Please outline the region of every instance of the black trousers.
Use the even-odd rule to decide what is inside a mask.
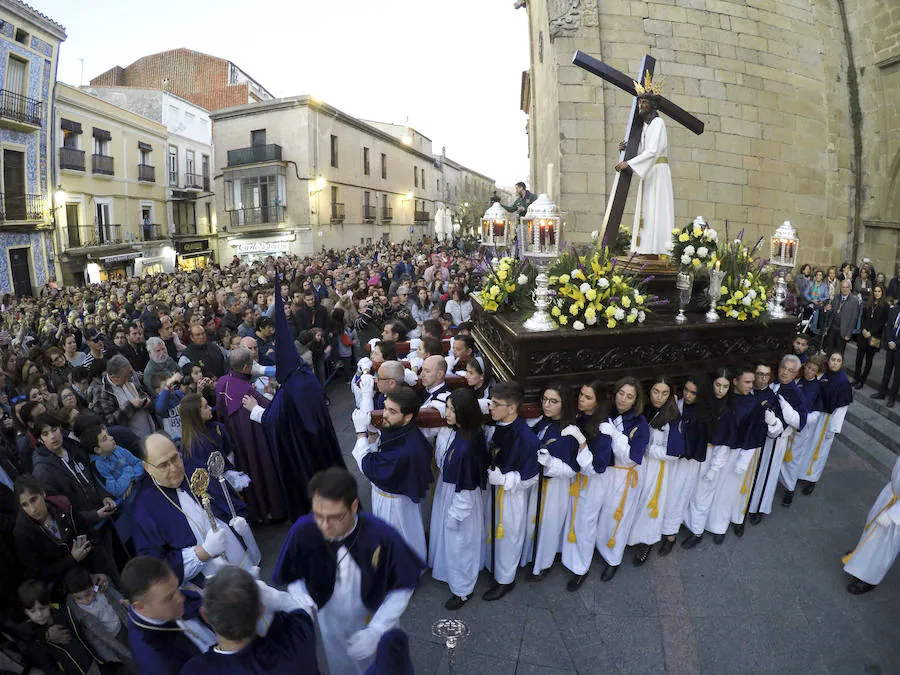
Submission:
[[[892,350],[885,345],[885,364],[880,389],[880,393],[896,398],[900,389],[900,344],[896,349]],[[892,373],[894,382],[890,383]]]
[[[860,334],[857,341],[857,352],[855,366],[855,378],[857,381],[864,382],[870,373],[874,356],[880,349],[869,346],[867,339]]]
[[[831,329],[826,336],[823,345],[823,351],[825,351],[826,355],[834,351],[838,351],[843,357],[846,346],[846,342],[841,335],[839,330]]]

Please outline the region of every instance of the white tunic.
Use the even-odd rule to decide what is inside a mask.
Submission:
[[[762,450],[758,480],[751,499],[749,513],[770,513],[783,462],[787,449],[792,446],[800,424],[800,414],[780,395],[778,399],[786,426],[785,430],[776,438],[768,438]],[[769,387],[777,393],[780,388],[780,383],[774,383]]]
[[[694,491],[690,498],[685,516],[685,525],[696,536],[702,536],[705,530],[709,529],[708,524],[713,502],[719,487],[724,478],[725,467],[729,458],[729,450],[726,446],[707,444],[707,460],[698,471],[698,477]]]
[[[603,473],[597,475],[591,463],[581,467],[581,471],[573,479],[573,490],[575,494],[571,501],[571,506],[566,516],[562,553],[562,564],[574,574],[581,575],[587,573],[591,563],[597,539],[599,517],[613,469],[609,468]]]
[[[799,478],[814,483],[819,480],[826,464],[835,436],[840,432],[849,406],[843,406],[830,413],[821,413],[817,423],[816,429],[811,440],[811,446],[812,453],[809,457],[809,462],[805,467],[801,466]]]
[[[878,585],[893,564],[900,550],[900,457],[892,469],[891,482],[884,487],[868,514],[865,527],[861,535],[860,540],[853,552],[844,558],[844,571],[869,584]]]
[[[664,254],[675,224],[674,201],[671,172],[668,164],[667,137],[664,121],[658,114],[650,123],[643,126],[638,155],[626,161],[640,180],[637,196],[631,246],[633,252],[641,254]]]
[[[616,465],[606,468],[607,484],[598,521],[596,547],[608,565],[618,566],[621,562],[638,506],[639,488],[643,465],[636,465],[629,456],[630,448],[626,440],[619,436],[614,439],[613,450]],[[621,416],[612,421],[621,433],[624,429]]]
[[[472,594],[483,562],[483,544],[486,535],[483,491],[479,489],[456,491],[454,484],[444,482],[441,475],[437,480],[432,509],[428,562],[432,568],[432,575],[435,579],[448,583],[452,593],[460,597],[466,597]],[[438,465],[442,470],[447,452],[457,433],[449,428],[442,428],[437,435],[435,454]],[[459,523],[457,528],[447,527],[451,518]]]
[[[420,505],[414,502],[405,495],[384,492],[373,484],[372,489],[372,514],[389,524],[396,529],[407,543],[423,561],[427,556],[424,527]],[[362,473],[362,460],[367,454],[378,451],[378,442],[371,443],[364,437],[358,439],[352,452]]]
[[[815,448],[815,434],[820,418],[825,414],[818,411],[811,411],[807,417],[807,422],[804,427],[787,446],[780,473],[780,479],[786,490],[794,492],[798,479],[806,478],[801,473],[805,474],[807,470]]]
[[[677,458],[666,455],[669,429],[669,423],[660,430],[650,427],[650,440],[642,462],[643,469],[641,481],[638,487],[637,508],[635,518],[628,540],[628,545],[644,544],[653,545],[661,539],[663,519],[665,511],[671,468]]]
[[[572,478],[576,475],[574,470],[567,464],[558,458],[551,456],[543,470],[544,475],[541,511],[540,533],[537,544],[537,554],[532,573],[537,574],[552,566],[557,554],[561,551],[564,538],[567,515],[570,510]],[[537,508],[537,489],[531,491],[528,506],[527,532],[522,553],[521,564],[525,565],[532,560],[532,554],[534,549],[535,523]]]

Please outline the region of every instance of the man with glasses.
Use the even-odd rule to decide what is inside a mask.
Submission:
[[[379,640],[383,634],[397,625],[425,568],[424,561],[414,553],[397,531],[375,516],[360,512],[356,481],[346,469],[333,467],[315,475],[308,484],[308,494],[312,504],[312,513],[299,519],[292,527],[286,539],[273,574],[273,583],[286,586],[290,594],[309,594],[318,607],[318,619],[329,672],[342,675],[361,675],[372,662]]]
[[[492,456],[488,479],[493,494],[488,512],[493,508],[495,513],[489,525],[494,530],[490,532],[486,559],[494,562],[494,584],[482,596],[485,601],[499,600],[514,588],[527,529],[526,516],[530,491],[537,482],[538,474],[537,453],[541,444],[525,420],[518,416],[518,409],[524,399],[524,394],[518,383],[500,382],[491,389],[490,412],[493,424],[487,427],[487,442]]]
[[[201,501],[190,490],[190,479],[196,469],[207,467],[193,458],[182,458],[173,442],[164,434],[154,433],[142,440],[140,458],[146,473],[138,484],[133,508],[134,518],[134,542],[139,555],[147,555],[165,560],[182,583],[202,575],[210,579],[225,563],[250,570],[259,565],[261,556],[250,527],[242,515],[232,517],[226,498],[218,481],[211,479],[208,486],[210,505],[215,521],[214,528]],[[243,514],[246,506],[234,495],[230,497],[237,513]]]

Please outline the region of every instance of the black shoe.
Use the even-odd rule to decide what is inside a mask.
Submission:
[[[545,578],[550,572],[550,568],[547,568],[536,574],[531,574],[526,577],[525,581],[529,583],[539,582]]]
[[[604,571],[601,576],[601,580],[605,582],[610,581],[615,575],[618,569],[618,565],[608,565]]]
[[[646,544],[640,544],[635,551],[633,561],[634,566],[637,567],[642,566],[647,560],[651,550],[651,546]]]
[[[785,491],[781,503],[783,507],[790,507],[793,501],[794,495],[794,491]]]
[[[878,392],[870,397],[871,399],[876,400],[881,400],[886,398],[886,394],[881,392]]]
[[[672,550],[676,542],[675,539],[671,539],[664,538],[661,544],[660,543],[659,554],[661,556],[667,556]]]
[[[849,583],[847,587],[848,592],[854,595],[859,595],[870,592],[876,588],[876,585],[870,584],[858,579]]]
[[[858,381],[853,385],[854,389],[859,390],[863,389],[864,383],[862,380]]]
[[[751,525],[758,525],[763,519],[763,513],[754,513],[749,516],[749,521]]]
[[[721,545],[724,543],[726,535],[724,534],[714,534],[713,537],[714,543],[717,545]]]
[[[580,575],[573,575],[567,583],[566,587],[567,591],[572,592],[577,591],[584,582],[588,576],[589,572],[584,573],[586,574]]]
[[[895,404],[895,398],[893,397],[888,397],[886,404],[886,407],[891,408],[893,408]]]
[[[738,537],[743,537],[745,527],[743,523],[738,524],[736,522],[733,527],[734,534]]]
[[[492,601],[499,600],[514,589],[515,585],[515,580],[511,584],[500,584],[495,582],[491,588],[482,595],[483,600],[488,601]]]
[[[803,495],[811,495],[815,489],[817,483],[813,482],[807,482],[805,486],[803,487],[802,492]]]
[[[445,609],[450,610],[458,610],[466,604],[471,598],[471,595],[464,598],[456,595],[452,595],[444,604]]]
[[[698,545],[702,540],[702,535],[699,536],[691,534],[682,542],[681,547],[684,549],[690,549]]]

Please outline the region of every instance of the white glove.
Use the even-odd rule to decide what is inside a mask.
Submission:
[[[239,516],[232,518],[228,525],[243,538],[247,538],[253,535],[251,529],[245,518]]]
[[[462,370],[463,371],[457,371],[452,374],[459,377],[465,377],[466,375],[466,371]]]
[[[576,457],[576,460],[580,467],[584,468],[593,464],[593,456],[592,452],[585,447],[579,451]]]
[[[718,474],[719,470],[717,469],[709,469],[703,476],[703,481],[711,481],[715,480],[715,479]]]
[[[740,475],[744,475],[748,470],[753,457],[753,453],[749,451],[742,451],[735,463],[733,469],[735,474]]]
[[[251,485],[251,480],[249,476],[242,472],[231,470],[225,472],[224,476],[227,481],[235,491],[240,491]]]
[[[347,654],[352,658],[358,661],[366,659],[374,654],[381,636],[380,632],[372,628],[365,628],[351,635],[347,642]]]
[[[491,485],[500,486],[504,486],[504,477],[502,472],[497,468],[493,468],[488,470],[488,481]]]
[[[537,453],[537,462],[541,465],[546,467],[550,460],[551,455],[550,455],[549,451],[544,448],[540,448]]]
[[[259,599],[267,611],[283,611],[287,608],[292,607],[291,596],[289,593],[280,591],[272,587],[261,581],[257,580],[256,583],[259,590]]]
[[[365,373],[360,377],[359,384],[359,388],[362,393],[367,394],[372,394],[374,391],[374,378],[370,373]]]
[[[418,381],[418,375],[410,369],[404,369],[404,380],[406,384],[410,386],[414,386]]]
[[[584,435],[578,427],[574,425],[568,425],[561,431],[561,436],[568,436],[573,438],[578,441],[579,445],[583,445],[586,443],[586,439]]]
[[[887,510],[885,510],[876,518],[876,522],[879,526],[884,527],[892,527],[893,523]]]
[[[775,412],[767,408],[764,414],[764,418],[766,425],[770,427],[774,425],[777,421],[777,417]]]
[[[351,415],[354,427],[355,433],[366,433],[369,425],[371,422],[371,413],[356,408]]]
[[[456,364],[458,359],[454,355],[450,355],[445,357],[447,364],[447,370],[452,372],[454,367]]]
[[[446,403],[439,400],[432,400],[422,406],[421,409],[428,408],[432,408],[436,410],[440,413],[441,417],[446,417]]]
[[[221,529],[216,531],[210,531],[203,542],[202,547],[212,559],[225,553],[227,543],[225,530]]]
[[[370,348],[374,348],[374,347],[377,343],[381,341],[380,338],[375,337],[369,340],[368,344]]]
[[[608,421],[600,424],[599,431],[604,434],[611,437],[615,437],[619,432],[615,425]]]
[[[357,365],[359,370],[363,373],[369,373],[373,367],[373,363],[369,357],[364,357],[359,360]]]
[[[488,414],[490,409],[490,403],[488,399],[479,399],[478,404],[482,414]]]
[[[446,526],[448,530],[457,531],[459,530],[461,524],[459,520],[450,516],[446,522]]]

